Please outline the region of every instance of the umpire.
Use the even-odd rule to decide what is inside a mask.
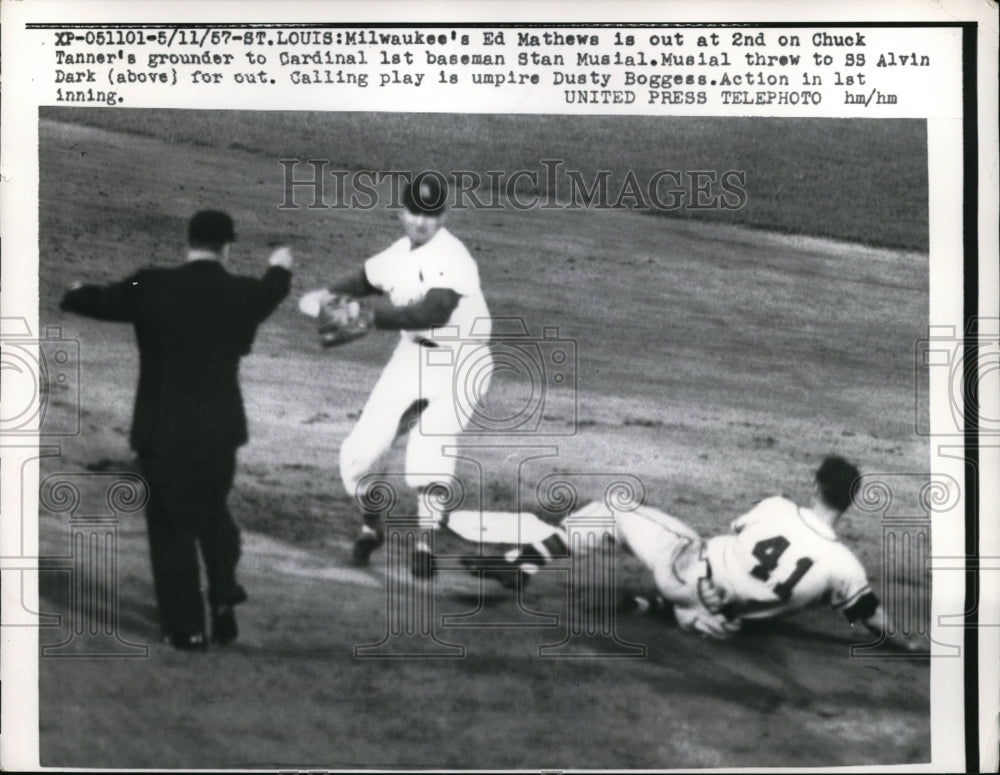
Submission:
[[[268,269],[261,279],[230,274],[224,266],[236,234],[231,216],[210,209],[196,213],[189,221],[187,262],[175,267],[143,269],[119,282],[107,285],[75,284],[62,298],[61,309],[101,320],[127,322],[134,325],[140,357],[139,379],[130,438],[150,490],[146,513],[155,591],[165,641],[182,650],[207,649],[198,557],[199,546],[207,574],[213,643],[224,644],[235,641],[238,631],[233,606],[247,599],[235,573],[240,554],[240,532],[225,503],[233,483],[237,448],[248,441],[246,419],[238,380],[239,360],[249,352],[258,327],[290,292],[292,257],[288,248],[279,248],[270,256]]]

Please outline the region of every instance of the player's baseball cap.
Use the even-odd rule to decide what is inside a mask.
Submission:
[[[446,180],[443,175],[435,171],[424,171],[414,177],[413,181],[404,187],[402,200],[405,208],[411,213],[418,215],[425,215],[438,216],[445,212],[448,192]]]
[[[188,243],[192,246],[204,246],[217,249],[236,240],[233,219],[225,212],[214,210],[203,210],[194,214],[188,223]]]
[[[819,487],[822,498],[829,505],[841,511],[847,510],[850,506],[860,484],[860,473],[857,467],[840,456],[836,455],[830,455],[823,460],[815,475],[816,482]]]

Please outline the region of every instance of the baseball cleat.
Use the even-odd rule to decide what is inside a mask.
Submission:
[[[529,583],[531,576],[511,563],[511,568],[502,568],[492,567],[480,568],[478,564],[484,558],[476,556],[461,557],[460,562],[471,575],[481,575],[482,579],[497,582],[502,588],[513,591],[517,590],[519,584],[523,587]]]
[[[433,556],[431,548],[425,543],[421,542],[415,548],[411,560],[411,573],[413,577],[419,580],[429,580],[434,571],[433,566]]]
[[[647,613],[651,605],[647,597],[630,593],[626,593],[619,600],[616,606],[617,613],[626,614],[638,612],[639,613]]]
[[[384,541],[384,537],[366,525],[362,529],[362,533],[353,545],[351,559],[352,564],[357,567],[365,567],[369,565],[370,556],[375,550],[381,546]]]

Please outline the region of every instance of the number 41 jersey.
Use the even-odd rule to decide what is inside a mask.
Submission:
[[[852,552],[839,541],[831,528],[809,511],[782,497],[771,497],[760,502],[749,512],[733,522],[731,534],[715,537],[707,541],[706,555],[711,567],[712,581],[726,592],[723,611],[731,618],[764,618],[777,616],[819,602],[826,602],[845,614],[850,622],[869,613],[874,600],[864,568]]]

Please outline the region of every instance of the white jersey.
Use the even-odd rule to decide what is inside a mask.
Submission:
[[[726,614],[734,618],[764,618],[776,616],[820,601],[827,602],[838,610],[845,611],[870,590],[865,570],[853,553],[839,541],[831,528],[811,512],[782,497],[771,497],[760,502],[755,508],[732,523],[732,534],[710,538],[706,544],[706,556],[710,565],[713,582],[726,591]]]
[[[461,297],[447,324],[429,330],[400,331],[402,336],[416,342],[424,340],[466,338],[490,339],[490,319],[486,303],[481,290],[477,265],[461,241],[444,228],[440,228],[429,241],[412,250],[409,237],[402,237],[385,250],[368,259],[365,264],[365,274],[372,285],[387,294],[393,305],[401,306],[420,302],[429,290],[436,288],[452,289]]]

